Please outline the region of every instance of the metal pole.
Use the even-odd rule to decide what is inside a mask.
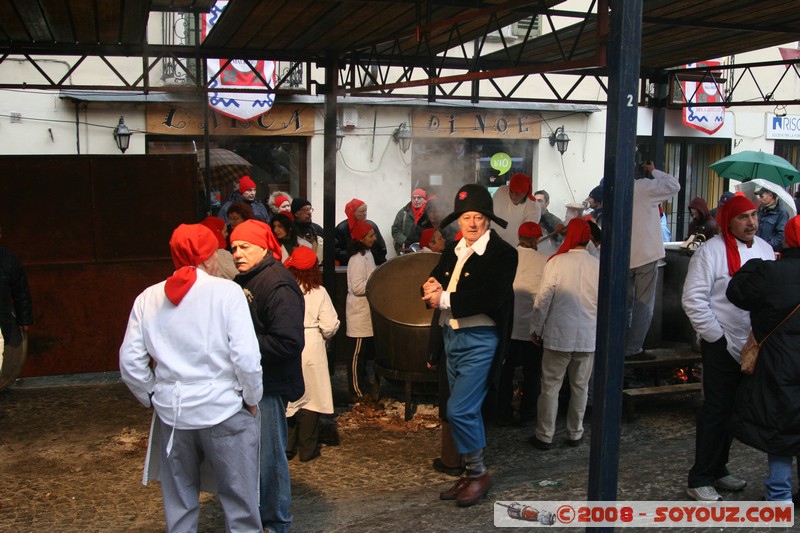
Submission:
[[[336,159],[337,95],[339,91],[338,80],[338,53],[332,52],[328,54],[325,66],[326,81],[325,86],[324,135],[323,151],[324,155],[323,180],[324,193],[323,204],[324,211],[323,218],[323,283],[334,303],[336,303],[335,276],[335,235],[334,231],[336,223]]]
[[[619,448],[622,402],[622,384],[626,325],[627,275],[629,267],[634,169],[634,163],[643,0],[611,1],[608,53],[609,82],[607,120],[606,154],[604,169],[604,220],[600,275],[593,403],[593,416],[588,495],[588,501],[615,501],[617,496]],[[613,528],[587,528],[587,531],[613,531]]]

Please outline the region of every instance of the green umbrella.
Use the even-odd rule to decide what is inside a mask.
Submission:
[[[754,179],[764,179],[782,186],[786,187],[800,180],[800,172],[790,163],[782,157],[760,151],[742,151],[721,159],[710,166],[719,176],[744,182]]]

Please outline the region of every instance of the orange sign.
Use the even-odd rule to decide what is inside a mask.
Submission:
[[[209,135],[252,135],[309,136],[314,135],[315,125],[314,109],[309,106],[286,106],[276,105],[267,113],[248,121],[243,121],[210,111]],[[147,132],[151,134],[186,135],[202,135],[204,131],[204,110],[202,104],[147,104]]]
[[[428,137],[514,139],[539,139],[541,135],[541,115],[534,112],[518,110],[490,110],[484,109],[466,110],[462,109],[456,110],[451,109],[439,110],[438,109],[414,111],[412,120],[414,137]]]

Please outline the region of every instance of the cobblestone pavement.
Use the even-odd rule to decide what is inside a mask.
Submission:
[[[452,484],[455,479],[433,471],[429,463],[438,455],[439,433],[432,405],[421,404],[413,422],[402,422],[402,404],[389,399],[387,412],[370,412],[344,407],[337,409],[341,444],[323,447],[321,458],[307,463],[292,460],[294,532],[476,532],[493,530],[493,502],[497,500],[584,500],[587,492],[589,442],[578,448],[561,446],[549,451],[535,450],[525,443],[532,427],[490,427],[487,461],[496,483],[488,499],[466,510],[438,500],[438,492]],[[33,380],[0,393],[0,532],[155,532],[164,530],[159,484],[140,485],[150,413],[135,401],[127,389],[113,377],[104,384],[57,386],[32,386]],[[619,473],[618,500],[685,500],[686,474],[693,460],[695,399],[686,397],[640,403],[638,421],[623,424]],[[735,442],[731,455],[731,471],[751,481],[744,491],[730,495],[730,500],[751,501],[761,498],[767,461],[762,454]],[[223,515],[215,498],[204,494],[199,531],[224,531]],[[341,393],[337,393],[337,404],[342,403]]]

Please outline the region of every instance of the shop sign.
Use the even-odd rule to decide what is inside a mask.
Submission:
[[[273,91],[277,83],[276,62],[269,60],[255,60],[247,61],[236,59],[207,59],[207,68],[209,80],[209,106],[221,114],[241,120],[251,120],[269,111],[273,105],[275,98]],[[207,36],[228,4],[228,0],[219,0],[214,5],[210,12],[202,16],[202,39]],[[257,92],[230,92],[231,89],[260,89],[265,90]]]
[[[800,115],[793,115],[777,116],[772,113],[768,113],[766,127],[766,139],[781,140],[800,140]]]
[[[517,110],[467,110],[459,109],[435,110],[427,109],[413,112],[412,120],[413,126],[412,131],[413,137],[481,138],[490,139],[539,139],[541,135],[541,115],[537,113]]]
[[[724,126],[725,106],[706,106],[702,104],[724,101],[724,97],[719,91],[720,84],[715,80],[707,81],[681,81],[681,87],[684,103],[696,103],[700,105],[683,108],[683,124],[689,127],[711,135]],[[720,61],[706,61],[687,64],[685,68],[713,67],[719,65]]]
[[[268,112],[250,120],[241,120],[225,116],[213,111],[209,113],[209,135],[257,135],[308,136],[314,135],[315,125],[314,109],[310,106],[295,106],[275,106]],[[190,135],[204,135],[204,109],[199,105],[147,104],[147,132],[151,134]]]

